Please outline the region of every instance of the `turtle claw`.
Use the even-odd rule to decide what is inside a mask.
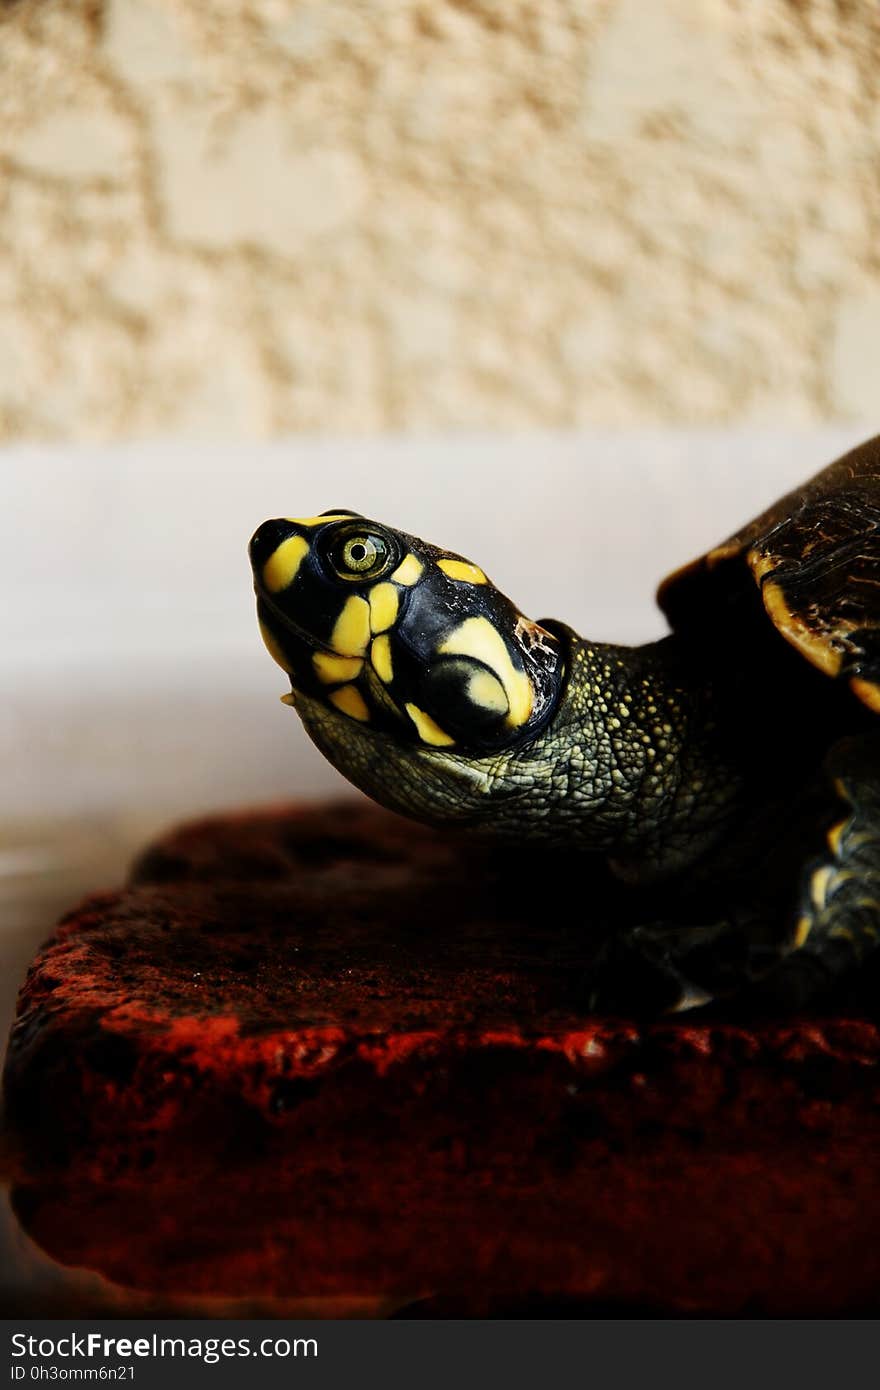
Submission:
[[[726,923],[709,926],[643,925],[627,929],[609,939],[600,950],[590,971],[587,997],[591,1011],[657,1015],[690,1011],[708,1005],[718,996],[732,994],[748,980],[748,961],[743,934]]]
[[[712,1001],[713,995],[685,975],[677,964],[669,933],[659,929],[636,927],[613,938],[601,949],[594,962],[589,975],[588,1004],[591,1012],[654,1015],[681,1012],[702,1006]]]
[[[713,1002],[715,996],[701,987],[682,979],[683,989],[679,1002],[666,1011],[675,1013],[684,1012],[699,1008]]]

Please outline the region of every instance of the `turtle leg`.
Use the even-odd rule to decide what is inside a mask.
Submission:
[[[859,967],[880,943],[880,740],[875,736],[844,739],[833,748],[826,764],[841,814],[828,830],[826,851],[807,865],[802,877],[795,927],[784,949],[784,955],[755,980],[756,993],[760,998],[795,1008],[825,991],[839,978]]]
[[[729,918],[706,925],[684,927],[670,922],[659,921],[628,928],[612,936],[598,953],[587,975],[587,1003],[593,1012],[650,1015],[681,1012],[703,1006],[736,993],[751,980],[755,949],[746,921]]]
[[[588,992],[590,1007],[598,1011],[677,1012],[699,1007],[717,998],[741,995],[760,1004],[789,1009],[799,1008],[830,988],[835,981],[861,964],[880,943],[880,739],[873,736],[843,740],[833,748],[826,764],[839,813],[828,831],[824,851],[810,860],[802,871],[793,928],[782,938],[772,911],[759,903],[735,904],[721,920],[694,927],[657,923],[631,928],[609,940],[591,970]]]

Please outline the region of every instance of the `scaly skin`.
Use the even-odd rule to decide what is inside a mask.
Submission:
[[[407,744],[345,718],[323,702],[297,694],[294,701],[308,733],[325,756],[358,787],[386,807],[432,824],[470,826],[490,837],[527,844],[535,841],[611,852],[616,872],[631,880],[666,877],[701,859],[742,809],[743,777],[730,731],[718,723],[719,710],[706,688],[687,686],[678,645],[674,637],[638,649],[592,644],[554,623],[565,644],[567,675],[554,715],[533,740],[479,758]]]

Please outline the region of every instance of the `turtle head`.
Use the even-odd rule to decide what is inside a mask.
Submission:
[[[297,707],[309,731],[342,771],[364,785],[345,762],[362,758],[355,734],[381,738],[386,749],[407,750],[410,766],[414,752],[442,752],[466,760],[499,753],[528,742],[549,717],[558,698],[564,668],[560,643],[550,632],[523,616],[476,565],[458,555],[351,512],[336,510],[315,517],[271,520],[260,526],[249,544],[261,631],[270,654],[291,678],[292,695],[284,698]],[[326,748],[330,716],[336,725],[333,750]]]

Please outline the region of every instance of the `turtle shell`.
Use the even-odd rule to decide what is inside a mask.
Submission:
[[[777,502],[719,546],[662,581],[657,600],[675,630],[692,629],[717,615],[722,590],[728,588],[735,575],[749,572],[759,588],[767,614],[779,632],[814,665],[832,677],[848,681],[857,697],[873,710],[880,712],[880,435],[848,453]]]

